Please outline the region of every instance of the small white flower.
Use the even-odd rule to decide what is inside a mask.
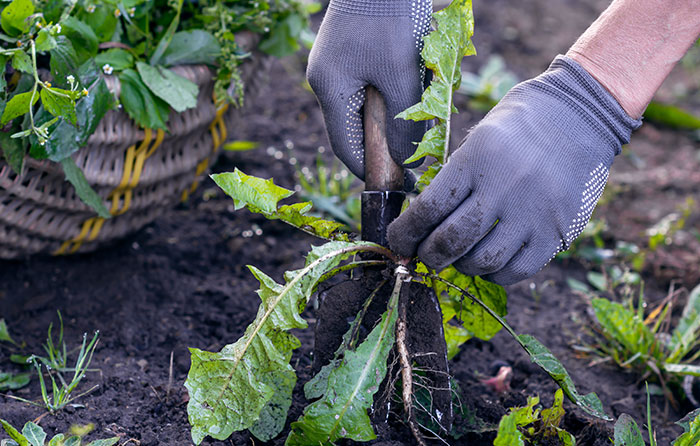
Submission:
[[[75,82],[75,77],[72,75],[68,75],[67,78],[66,78],[69,83],[72,84]]]
[[[92,13],[96,10],[96,6],[93,4],[86,6],[86,10],[88,13]]]
[[[60,34],[62,29],[60,24],[55,24],[53,28],[53,32],[56,34]]]
[[[128,13],[130,17],[134,17],[135,13],[135,7],[132,7],[128,9]]]
[[[108,75],[111,75],[113,71],[113,67],[109,64],[105,64],[102,68],[103,72]]]

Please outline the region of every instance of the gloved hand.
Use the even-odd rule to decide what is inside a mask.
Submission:
[[[331,0],[309,58],[307,78],[320,103],[333,151],[353,174],[364,180],[364,135],[361,110],[365,96],[365,86],[372,85],[382,93],[387,107],[387,139],[393,160],[400,165],[415,151],[414,142],[419,142],[427,129],[426,123],[392,119],[400,112],[420,101],[425,71],[420,54],[423,44],[422,37],[429,32],[433,0]]]
[[[388,239],[395,253],[408,257],[416,256],[428,266],[440,270],[451,264],[466,275],[477,275],[499,284],[510,284],[532,276],[542,268],[561,250],[566,250],[586,225],[606,183],[612,161],[642,122],[630,118],[612,96],[576,62],[559,55],[544,74],[514,87],[470,133],[433,181],[388,228]]]

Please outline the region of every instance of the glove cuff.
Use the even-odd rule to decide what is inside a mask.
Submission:
[[[642,123],[641,119],[634,119],[629,116],[613,96],[577,62],[567,56],[559,55],[553,61],[546,72],[537,78],[564,93],[567,97],[578,105],[589,122],[598,124],[597,127],[603,131],[603,136],[610,140],[615,148],[615,156],[620,153],[622,145],[629,143],[632,132],[640,127]]]
[[[408,16],[412,9],[421,8],[425,4],[433,1],[431,0],[331,0],[329,4],[328,8],[342,12],[360,15],[375,16]]]

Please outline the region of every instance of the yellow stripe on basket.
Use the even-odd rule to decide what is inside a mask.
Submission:
[[[211,153],[216,153],[224,142],[227,140],[227,131],[225,123],[224,116],[230,105],[226,104],[218,108],[214,119],[209,126],[209,129],[212,136],[212,149]],[[181,201],[187,201],[190,196],[197,188],[199,184],[198,177],[206,171],[209,165],[209,156],[197,164],[195,172],[195,178],[192,184],[182,192]]]
[[[129,210],[132,200],[134,188],[138,185],[146,160],[153,155],[164,139],[165,132],[159,129],[156,134],[155,141],[151,144],[153,138],[152,129],[144,129],[144,137],[139,145],[133,145],[127,149],[125,156],[122,176],[119,184],[106,198],[111,201],[110,214],[114,216],[123,214]],[[83,223],[80,233],[75,237],[64,242],[53,254],[58,255],[71,254],[77,252],[85,241],[94,241],[98,236],[105,222],[105,218],[97,217],[91,217]]]

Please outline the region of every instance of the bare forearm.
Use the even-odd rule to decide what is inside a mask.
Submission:
[[[631,117],[639,118],[661,84],[676,64],[700,35],[700,0],[614,0],[610,6],[584,33],[566,54],[582,66],[610,92]]]

